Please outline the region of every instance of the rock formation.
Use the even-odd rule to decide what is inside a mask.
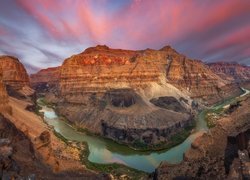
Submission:
[[[40,71],[36,74],[31,76],[32,82],[35,88],[41,92],[46,92],[46,99],[51,102],[56,104],[56,108],[59,113],[76,125],[120,142],[132,143],[139,141],[148,144],[167,142],[169,137],[180,130],[191,124],[193,115],[192,104],[198,104],[191,99],[197,99],[209,104],[217,102],[231,96],[241,94],[239,86],[228,79],[224,79],[215,73],[199,60],[192,60],[179,53],[169,46],[166,46],[159,50],[148,49],[139,51],[112,49],[106,46],[99,45],[87,49],[83,52],[66,59],[60,67]],[[174,102],[175,105],[169,106],[169,101]],[[50,75],[54,78],[49,80]],[[169,128],[175,130],[170,132]]]
[[[3,80],[3,72],[1,66],[0,69],[0,112],[5,111],[7,107],[8,101],[8,97],[5,86],[4,87]]]
[[[47,100],[51,101],[57,104],[57,111],[76,125],[120,142],[132,144],[138,142],[152,145],[169,141],[170,137],[184,128],[191,125],[193,120],[193,115],[191,111],[191,101],[187,93],[183,93],[166,81],[166,66],[170,61],[169,56],[174,55],[178,53],[169,47],[166,47],[158,51],[150,49],[142,51],[135,51],[116,49],[110,49],[108,46],[99,46],[86,49],[84,52],[66,59],[60,68],[58,86],[57,91],[52,94],[47,93]],[[156,98],[165,96],[172,97],[179,102],[178,107],[184,109],[183,111],[176,111],[168,107],[162,108],[151,103],[150,100]],[[178,100],[182,97],[186,102]]]
[[[24,67],[20,61],[16,58],[11,56],[0,56],[0,66],[2,67],[3,73],[3,80],[7,88],[10,88],[16,90],[20,90],[22,87],[30,85],[29,84],[29,77]]]
[[[228,63],[222,62],[218,62],[216,63],[209,63],[208,65],[211,70],[223,79],[226,80],[233,81],[239,83],[247,81],[250,81],[250,67],[242,65],[235,63]]]
[[[206,65],[200,61],[189,59],[185,56],[180,54],[168,45],[159,50],[148,49],[139,51],[135,51],[116,49],[111,49],[108,47],[99,45],[86,49],[84,52],[66,59],[61,67],[44,69],[31,76],[31,81],[34,88],[39,91],[46,89],[47,92],[57,86],[62,96],[68,93],[98,92],[104,92],[110,89],[123,88],[131,88],[135,90],[143,90],[147,94],[147,89],[150,85],[159,88],[159,84],[166,83],[173,85],[191,97],[202,99],[211,104],[226,98],[231,95],[238,95],[240,90],[235,83],[234,79],[226,77],[230,74],[234,75],[236,79],[243,81],[249,80],[250,71],[248,67],[235,64],[225,63],[217,63]]]
[[[58,84],[60,72],[60,67],[56,67],[52,68],[49,68],[40,70],[40,71],[35,74],[31,74],[30,77],[31,86],[37,91],[40,92],[47,92],[51,89],[52,89]]]
[[[250,114],[249,110],[250,106],[250,96],[244,98],[240,103],[241,105],[232,112],[231,112],[230,116],[225,116],[217,120],[216,126],[207,133],[205,133],[197,138],[192,144],[190,149],[185,153],[183,162],[175,165],[164,162],[158,167],[155,173],[155,179],[169,179],[182,178],[184,177],[188,179],[248,179],[250,176],[249,170],[250,166],[249,152],[250,138]]]
[[[192,97],[208,97],[213,95],[217,95],[219,93],[219,89],[227,84],[227,82],[222,80],[220,77],[215,74],[210,70],[201,61],[188,59],[184,56],[182,56],[178,55],[178,56],[172,58],[172,61],[168,64],[166,75],[169,82],[180,88],[183,88],[190,92]]]
[[[58,173],[53,172],[52,168],[47,165],[41,157],[37,156],[38,151],[32,142],[26,134],[19,129],[6,118],[0,114],[0,179],[105,179],[102,176],[89,171],[78,168],[73,169],[68,168],[68,170],[64,171],[56,172]],[[48,141],[49,135],[48,131],[46,131],[41,134],[40,138],[42,139],[41,142],[45,142],[44,145]],[[50,161],[49,153],[52,156],[54,152],[51,148],[47,156],[43,158]],[[53,145],[58,147],[58,142]],[[66,158],[61,156],[64,153],[60,153],[61,158]],[[80,162],[75,161],[76,165]],[[60,147],[56,150],[59,151]],[[67,162],[65,159],[65,165]],[[66,148],[63,150],[66,151]],[[42,147],[45,149],[46,147]]]
[[[0,66],[2,69],[3,73],[3,82],[9,95],[21,99],[19,98],[24,98],[34,100],[34,93],[35,93],[30,87],[29,77],[23,65],[17,58],[10,56],[0,56]]]

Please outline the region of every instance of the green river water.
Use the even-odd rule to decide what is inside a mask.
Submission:
[[[156,151],[148,152],[144,152],[133,150],[124,145],[121,145],[109,140],[95,136],[85,134],[77,131],[63,120],[60,120],[53,109],[39,103],[42,108],[40,111],[44,113],[44,119],[49,125],[53,126],[56,132],[57,132],[67,139],[80,142],[85,142],[88,144],[90,153],[88,159],[91,162],[107,164],[110,163],[120,163],[133,168],[147,172],[153,172],[162,161],[167,161],[170,163],[180,163],[183,159],[183,154],[190,148],[191,144],[201,131],[208,131],[207,124],[205,120],[206,110],[200,112],[197,118],[196,123],[196,127],[192,134],[182,143],[168,150]],[[235,98],[233,98],[212,107],[212,109],[217,109],[225,106],[231,103]],[[243,89],[244,93],[241,96],[248,94],[250,91]]]

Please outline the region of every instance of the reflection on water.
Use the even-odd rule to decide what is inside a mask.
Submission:
[[[67,139],[82,142],[87,142],[90,152],[88,159],[92,162],[101,163],[121,163],[133,168],[144,171],[149,172],[153,172],[158,165],[159,165],[161,161],[165,160],[171,163],[178,163],[182,161],[184,152],[189,149],[193,140],[197,137],[200,132],[209,130],[205,121],[205,116],[206,112],[205,110],[199,113],[197,120],[196,130],[182,143],[174,147],[169,150],[158,151],[154,152],[142,152],[133,150],[124,145],[121,145],[114,142],[113,141],[79,132],[70,126],[65,122],[59,119],[53,109],[45,106],[41,105],[42,109],[41,112],[44,112],[44,118],[46,122],[54,127],[55,131],[59,133]],[[233,98],[221,104],[217,105],[212,108],[218,108],[230,103],[235,99]]]

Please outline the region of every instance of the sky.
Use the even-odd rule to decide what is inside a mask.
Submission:
[[[149,48],[158,49],[169,44],[179,52],[191,58],[203,60],[205,62],[214,62],[218,61],[235,62],[243,64],[250,65],[250,0],[222,0],[218,1],[204,0],[0,0],[0,55],[12,55],[18,57],[25,66],[29,73],[33,73],[42,68],[52,67],[61,65],[64,59],[78,53],[91,46],[95,46],[99,44],[108,46],[112,48],[139,50]]]

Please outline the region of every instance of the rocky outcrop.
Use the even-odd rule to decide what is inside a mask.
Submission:
[[[55,172],[40,159],[37,155],[37,148],[25,134],[7,119],[0,115],[0,179],[105,179],[100,175],[96,174],[89,171],[84,171],[81,169],[70,169],[67,171]],[[48,146],[48,142],[50,142],[50,134],[48,131],[44,131],[39,137],[41,142],[43,146]],[[53,154],[52,150],[48,153]],[[47,147],[40,147],[45,148]]]
[[[205,64],[198,60],[193,60],[181,55],[171,57],[172,61],[168,65],[166,74],[168,82],[172,84],[181,89],[184,89],[190,92],[192,98],[197,98],[202,99],[209,104],[212,104],[219,101],[232,95],[237,95],[241,93],[239,87],[234,87],[235,85],[232,81],[222,78],[216,74],[211,70]]]
[[[10,56],[0,56],[0,66],[2,69],[3,73],[3,82],[6,88],[8,95],[20,99],[25,99],[31,101],[29,102],[35,101],[35,94],[34,90],[30,87],[29,77],[23,65],[17,58]]]
[[[228,116],[223,117],[217,121],[217,125],[208,132],[198,136],[192,144],[190,149],[185,153],[183,162],[179,164],[173,165],[163,162],[157,169],[155,173],[155,179],[167,179],[182,178],[184,177],[190,179],[240,179],[249,178],[249,161],[250,123],[249,119],[250,115],[249,109],[250,107],[250,98],[249,96],[240,101],[241,105],[237,108]]]
[[[54,88],[58,85],[60,72],[60,67],[52,67],[54,68],[49,68],[40,70],[40,71],[35,74],[31,74],[30,76],[30,80],[32,88],[33,88],[38,92],[47,92],[52,89]]]
[[[145,54],[142,52],[115,49],[111,49],[106,46],[98,46],[94,48],[88,48],[82,53],[71,57],[65,60],[61,68],[60,83],[60,91],[61,95],[66,95],[70,93],[87,92],[104,92],[110,89],[121,88],[130,88],[137,89],[145,87],[148,83],[153,82],[159,82],[160,72],[157,66],[161,63],[164,63],[165,58],[162,58],[163,62],[152,61],[152,58],[144,61],[141,60]],[[160,56],[165,56],[162,52]]]
[[[1,66],[0,68],[0,112],[5,111],[6,109],[6,107],[8,103],[8,97],[5,86],[4,87],[3,80],[3,72]]]
[[[159,107],[172,110],[178,112],[187,112],[185,108],[181,103],[181,102],[176,99],[177,98],[171,97],[166,96],[164,97],[159,97],[158,99],[156,98],[150,100],[150,102]],[[183,102],[188,103],[188,101],[184,99],[185,98],[180,98],[181,101],[183,99]]]
[[[3,80],[8,90],[8,88],[18,91],[17,90],[23,89],[22,88],[25,86],[29,86],[29,77],[24,67],[20,61],[16,58],[11,56],[0,56],[0,66],[2,67],[3,73]]]
[[[182,112],[176,112],[171,109],[165,109],[155,106],[149,102],[145,102],[140,95],[133,90],[129,89],[117,89],[108,91],[102,95],[90,94],[85,93],[83,97],[81,95],[68,97],[68,102],[58,102],[56,108],[59,114],[64,116],[79,127],[86,128],[90,131],[99,134],[117,141],[129,144],[133,146],[136,142],[140,142],[149,146],[162,143],[168,143],[170,137],[176,133],[191,125],[193,121],[192,116],[188,111]]]
[[[236,63],[228,63],[222,62],[218,62],[216,63],[212,63],[208,64],[209,68],[215,73],[223,79],[226,80],[232,81],[237,83],[241,83],[246,81],[250,81],[250,67],[248,66],[241,65]]]

